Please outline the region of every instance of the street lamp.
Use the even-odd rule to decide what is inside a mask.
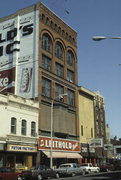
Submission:
[[[53,118],[54,120],[53,115],[53,110],[54,100],[58,99],[61,100],[64,98],[62,97],[69,95],[66,93],[64,94],[60,94],[51,101],[51,142],[50,155],[50,168],[54,167],[53,166],[53,153],[52,155],[53,151]]]
[[[91,39],[95,41],[99,41],[107,39],[121,39],[121,37],[111,37],[99,36],[95,36]]]

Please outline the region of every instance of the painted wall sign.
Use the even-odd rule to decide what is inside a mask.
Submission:
[[[33,146],[29,146],[19,145],[14,145],[8,144],[7,146],[7,150],[10,151],[24,152],[37,152],[37,147]]]
[[[20,41],[16,41],[15,39],[15,42],[14,40],[17,36],[20,30],[21,38],[28,35],[32,34],[33,30],[33,24],[29,24],[27,25],[22,25],[18,28],[13,28],[12,30],[8,30],[4,33],[0,33],[0,45],[3,45],[1,46],[0,47],[0,56],[3,56],[4,52],[9,55],[10,54],[11,54],[16,51],[20,51],[20,50],[19,46],[18,48],[15,48],[15,44],[16,45],[20,44]],[[4,46],[4,42],[9,42],[8,43],[8,44]],[[14,41],[12,43],[9,43],[10,41]]]
[[[14,93],[15,81],[15,68],[11,68],[13,69],[8,69],[0,72],[0,92],[5,92],[10,91],[8,92]]]
[[[96,139],[91,139],[89,143],[89,147],[93,147],[94,148],[99,147],[103,147],[103,139],[101,138],[94,138]]]
[[[39,21],[38,14],[39,14],[38,10],[25,14],[21,15],[19,14],[15,17],[4,21],[0,23],[0,73],[1,77],[5,76],[5,80],[1,79],[0,90],[1,93],[2,91],[2,85],[6,87],[9,83],[7,81],[15,82],[10,86],[15,89],[12,91],[14,91],[16,95],[21,96],[27,98],[33,98],[38,96],[38,74],[37,76],[38,68],[38,51]],[[8,71],[12,73],[12,79],[10,80],[9,81]],[[6,88],[6,91],[11,92],[11,90]]]
[[[80,143],[79,141],[75,141],[63,139],[53,138],[52,145],[53,143],[53,150],[64,151],[76,152],[80,152]],[[51,139],[48,137],[40,137],[39,140],[38,149],[41,150],[50,150],[51,146]]]

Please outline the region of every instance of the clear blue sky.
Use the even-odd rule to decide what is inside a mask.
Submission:
[[[121,66],[118,65],[121,64],[121,40],[105,40],[98,42],[92,41],[92,36],[121,36],[121,0],[41,0],[41,2],[54,12],[77,32],[78,52],[78,79],[79,85],[84,87],[92,91],[99,91],[104,96],[105,100],[106,117],[106,121],[109,125],[111,130],[111,136],[116,136],[121,137]],[[37,0],[2,0],[0,3],[0,18],[9,15],[13,13],[17,10],[33,4],[37,2]]]

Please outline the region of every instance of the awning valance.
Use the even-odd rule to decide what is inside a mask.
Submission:
[[[70,159],[68,158],[75,159],[79,159],[83,157],[78,153],[62,152],[57,152],[53,151],[52,153],[52,157],[55,158],[66,158]],[[49,158],[50,158],[50,151],[43,151],[45,150],[41,151]]]

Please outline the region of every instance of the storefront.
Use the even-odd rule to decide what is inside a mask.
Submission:
[[[83,157],[80,162],[80,164],[84,163],[88,163],[97,164],[95,156],[95,148],[93,148],[89,147],[89,144],[81,143],[81,153]]]
[[[50,162],[51,152],[52,151],[53,165],[54,167],[58,167],[60,165],[58,164],[69,162],[77,162],[83,157],[79,154],[80,152],[80,142],[78,141],[70,140],[66,139],[54,138],[52,140],[52,150],[51,149],[51,139],[48,137],[41,136],[39,139],[38,149],[40,152],[40,164],[45,164],[49,166]]]
[[[33,145],[29,145],[13,144],[7,144],[6,155],[6,166],[7,166],[21,170],[25,168],[28,168],[34,165],[36,165],[37,148],[38,147]]]
[[[0,167],[4,166],[5,164],[5,154],[6,142],[1,142],[0,145]]]

